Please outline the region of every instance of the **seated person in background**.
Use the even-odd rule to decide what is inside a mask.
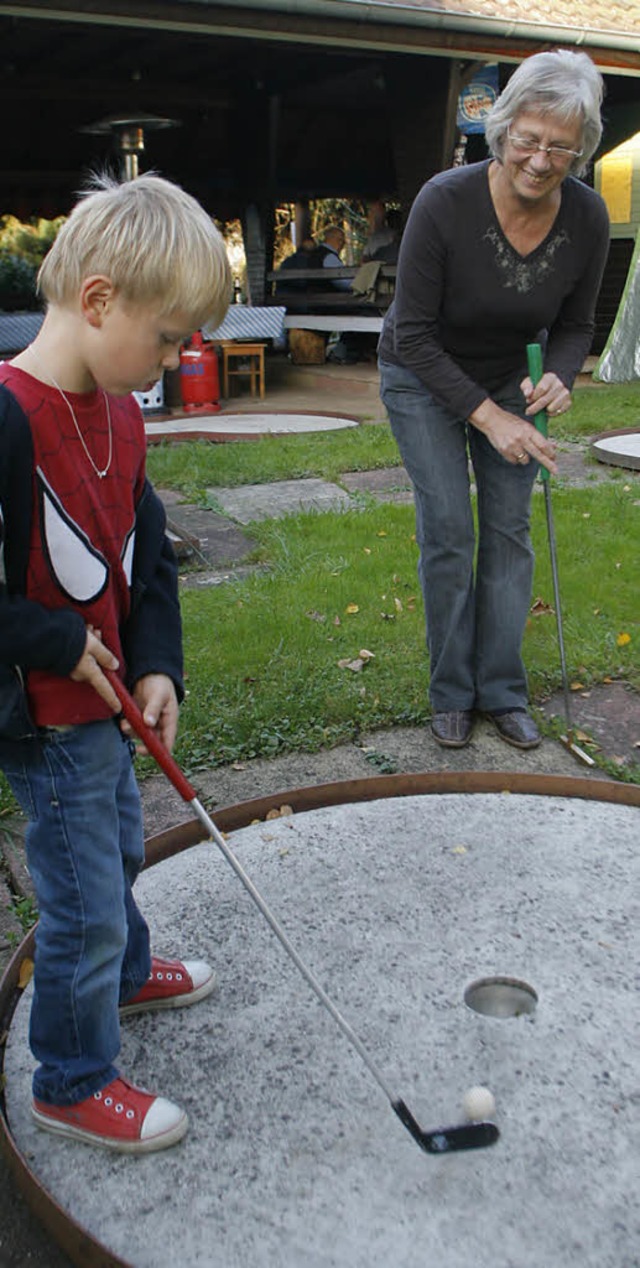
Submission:
[[[338,225],[330,225],[325,232],[322,245],[320,249],[325,251],[321,266],[325,269],[340,268],[345,267],[339,253],[344,249],[346,239],[344,232]],[[351,280],[347,278],[336,278],[331,280],[331,287],[338,290],[345,291],[351,291]]]
[[[368,235],[363,251],[361,262],[365,263],[373,259],[385,259],[377,253],[394,243],[398,235],[395,229],[389,222],[390,216],[387,212],[384,201],[379,197],[370,202],[367,215]]]
[[[279,273],[285,273],[286,277],[276,283],[275,295],[282,295],[287,293],[304,291],[313,287],[313,283],[307,279],[289,275],[301,270],[319,269],[323,267],[324,249],[316,243],[312,237],[307,237],[302,242],[299,248],[283,260],[278,269]]]
[[[363,263],[367,260],[380,261],[386,264],[397,264],[401,237],[401,213],[399,208],[392,208],[387,212],[386,227],[384,231],[385,239],[373,251],[371,255],[367,257],[363,254]]]

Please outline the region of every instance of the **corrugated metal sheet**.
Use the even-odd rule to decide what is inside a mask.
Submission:
[[[278,342],[284,339],[284,320],[287,308],[278,306],[268,307],[253,307],[242,305],[234,305],[229,308],[227,315],[221,325],[214,330],[207,327],[203,331],[210,340],[274,339]]]
[[[0,313],[0,356],[18,353],[30,344],[37,334],[42,324],[44,314],[39,312],[31,313]]]

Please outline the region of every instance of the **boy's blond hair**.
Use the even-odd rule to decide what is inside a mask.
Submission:
[[[194,329],[206,324],[219,325],[227,311],[232,291],[232,275],[223,237],[198,201],[178,186],[156,175],[148,173],[122,184],[106,174],[94,178],[90,188],[82,197],[59,232],[38,273],[38,290],[49,304],[68,305],[77,300],[83,280],[92,275],[107,275],[120,297],[133,304],[160,304],[163,315],[169,316],[180,310],[189,314]]]

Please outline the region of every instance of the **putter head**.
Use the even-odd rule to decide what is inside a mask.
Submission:
[[[491,1121],[472,1122],[425,1131],[421,1128],[408,1108],[402,1100],[397,1100],[392,1107],[400,1120],[423,1150],[431,1154],[439,1154],[488,1147],[499,1139],[499,1131],[496,1125]]]

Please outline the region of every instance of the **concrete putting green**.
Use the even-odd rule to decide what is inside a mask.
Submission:
[[[120,1065],[126,1076],[185,1105],[192,1124],[184,1143],[162,1154],[130,1159],[54,1138],[34,1127],[29,1112],[32,1060],[27,1046],[28,992],[10,1026],[5,1064],[10,1129],[40,1185],[113,1256],[135,1268],[245,1268],[426,1268],[542,1268],[629,1268],[638,1263],[640,1216],[637,1203],[639,1070],[637,1022],[638,904],[638,808],[563,797],[483,793],[399,797],[327,807],[255,824],[231,834],[228,842],[294,943],[393,1086],[425,1128],[461,1122],[464,1091],[482,1083],[496,1096],[500,1140],[489,1149],[434,1158],[420,1152],[355,1052],[299,975],[215,845],[200,844],[144,872],[136,888],[158,953],[204,956],[217,965],[218,993],[195,1008],[131,1018],[123,1023]],[[506,977],[522,984],[531,1008],[479,1011],[464,1000],[492,999],[477,983]]]
[[[241,436],[256,437],[272,434],[277,435],[291,435],[338,430],[358,426],[358,421],[347,417],[306,413],[260,413],[210,414],[194,412],[191,416],[154,421],[148,419],[145,423],[145,433],[149,441],[199,437],[203,438],[218,439]]]

